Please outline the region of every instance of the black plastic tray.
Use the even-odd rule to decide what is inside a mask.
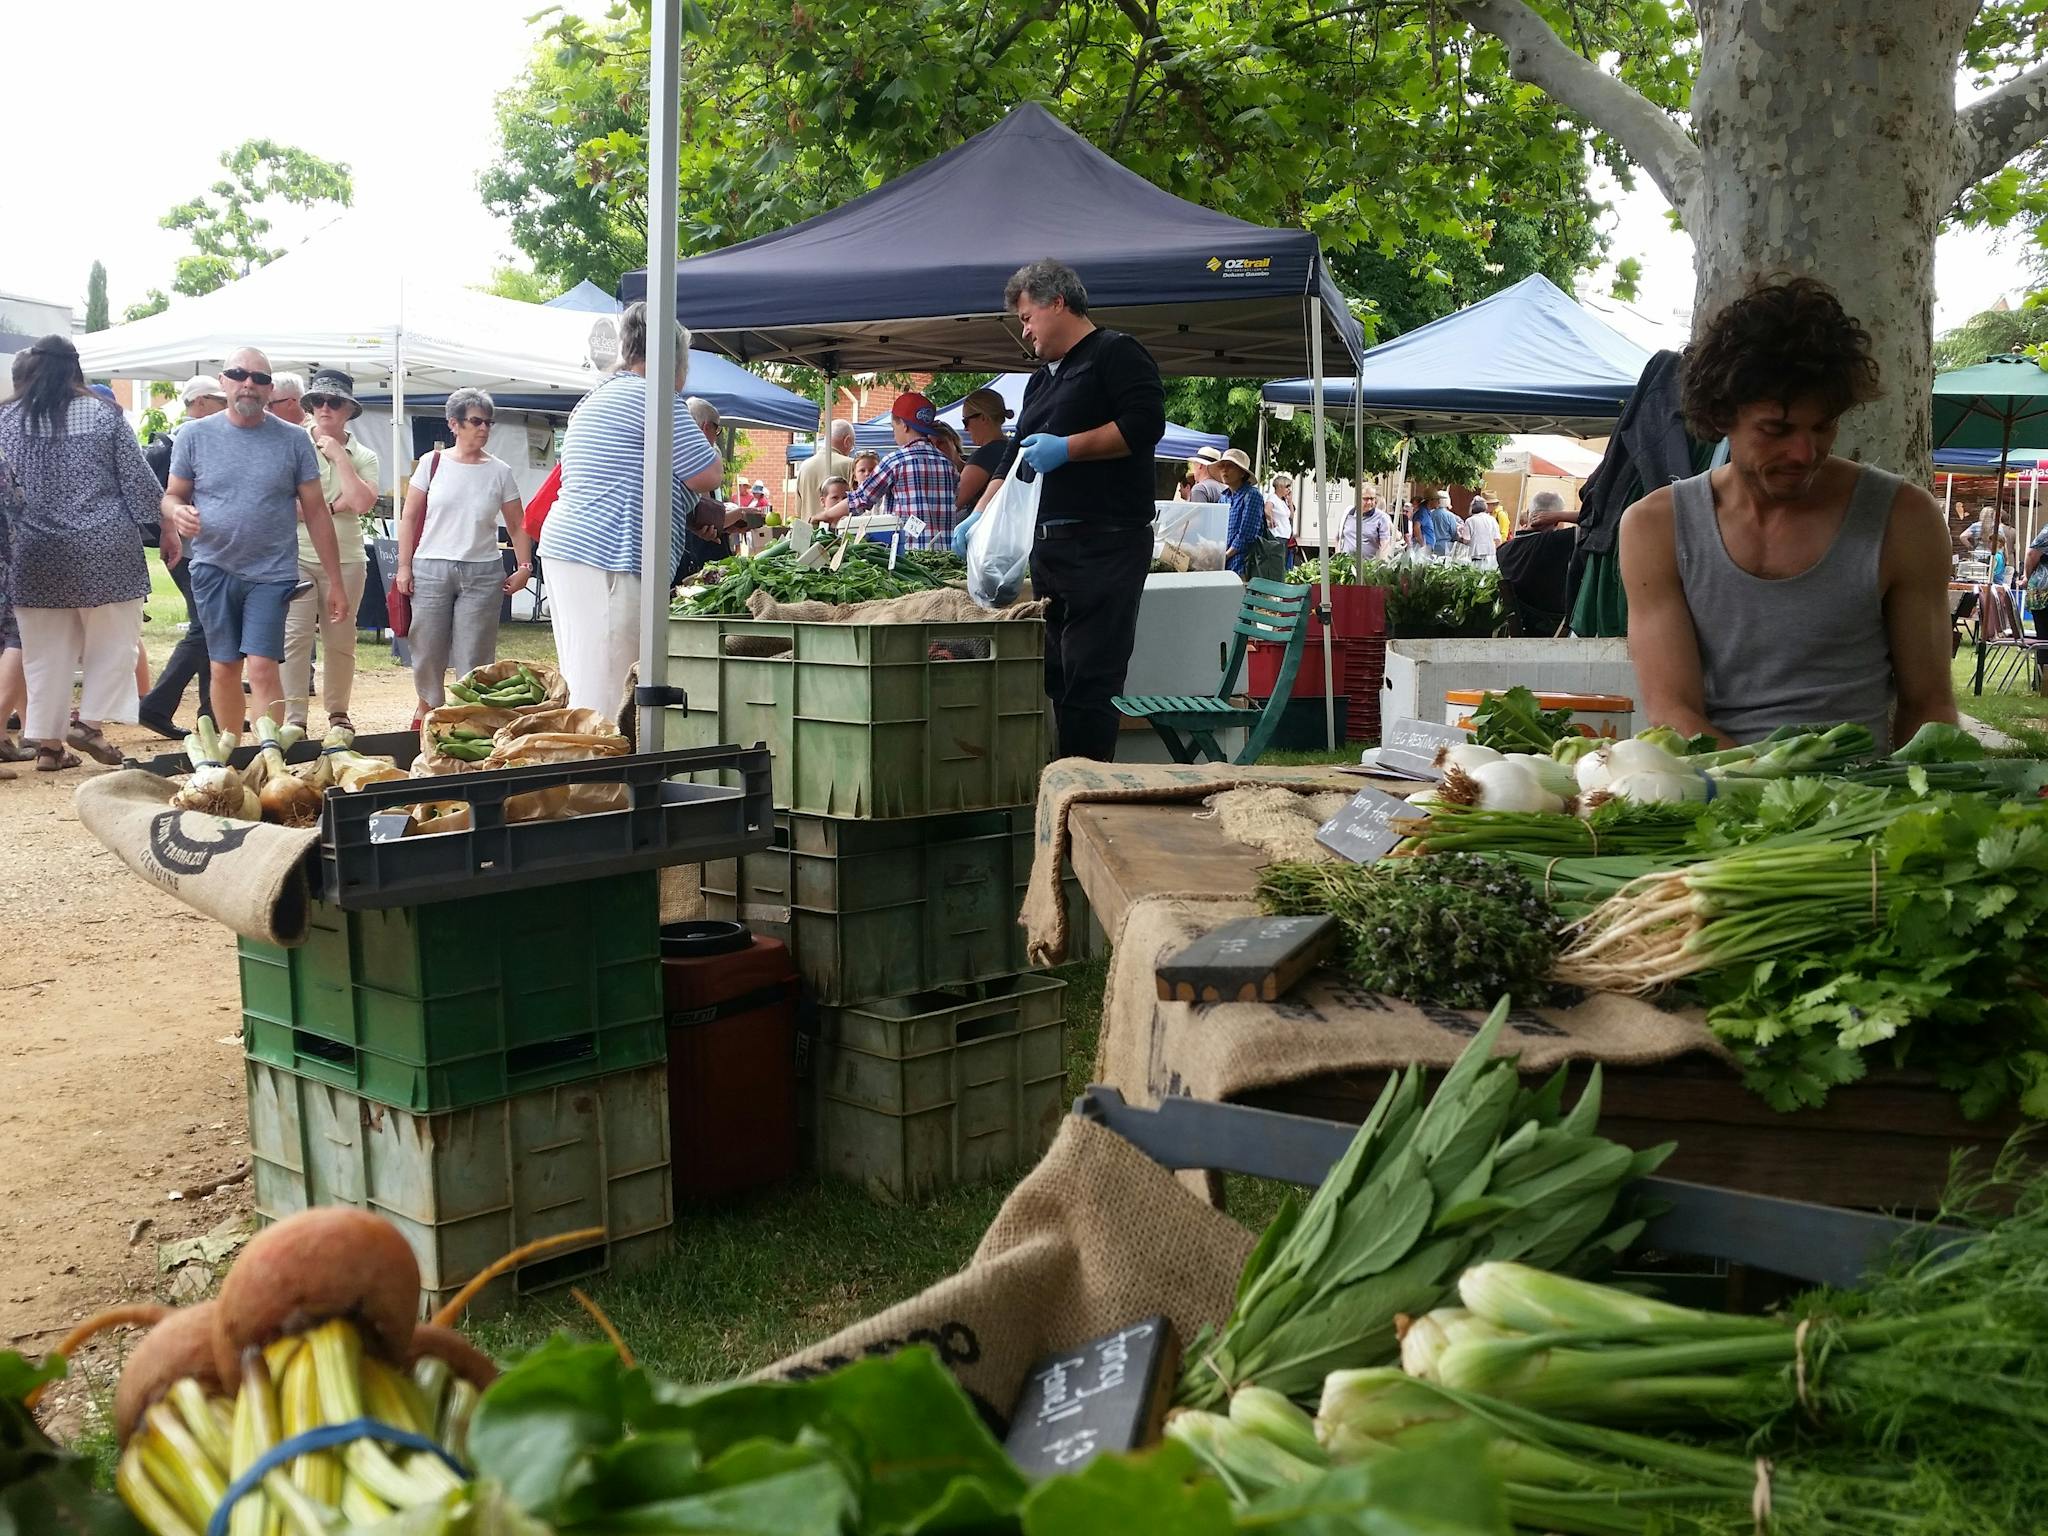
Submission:
[[[325,794],[319,840],[307,866],[313,896],[353,910],[406,906],[765,851],[774,833],[770,754],[765,746],[694,748],[383,783],[351,793]],[[548,820],[505,822],[504,801],[513,796],[570,784],[619,784],[628,791],[627,809]],[[380,840],[372,822],[380,813],[434,799],[465,801],[472,808],[470,829]],[[416,733],[358,736],[353,750],[408,764],[419,749]],[[161,776],[180,775],[190,767],[182,752],[129,763]],[[288,762],[308,761],[318,755],[318,742],[307,740],[287,751]],[[253,746],[235,750],[229,766],[245,767],[256,754]],[[732,786],[687,781],[714,771],[736,781]]]
[[[1654,1177],[1639,1181],[1635,1191],[1668,1209],[1651,1221],[1637,1247],[1751,1266],[1813,1284],[1852,1287],[1908,1240],[1921,1243],[1965,1239],[1967,1232],[1869,1213]],[[1214,1170],[1316,1186],[1354,1140],[1358,1126],[1233,1104],[1173,1097],[1151,1110],[1130,1106],[1116,1089],[1093,1084],[1074,1101],[1074,1114],[1104,1125],[1170,1170]]]

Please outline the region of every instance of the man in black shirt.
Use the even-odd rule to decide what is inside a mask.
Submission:
[[[1030,566],[1035,596],[1047,600],[1045,678],[1055,709],[1058,756],[1114,760],[1119,718],[1110,701],[1124,686],[1144,583],[1153,555],[1153,455],[1165,425],[1163,387],[1157,365],[1134,337],[1097,328],[1087,314],[1087,294],[1076,271],[1055,259],[1040,259],[1019,270],[1005,287],[1005,307],[1016,314],[1026,343],[1045,364],[1027,384],[1017,419],[1017,441],[1006,457],[999,479],[1023,466],[1044,477]]]

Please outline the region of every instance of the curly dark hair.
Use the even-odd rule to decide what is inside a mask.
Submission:
[[[1871,337],[1826,284],[1808,276],[1759,281],[1743,296],[1719,311],[1682,355],[1681,410],[1688,431],[1696,440],[1713,441],[1727,434],[1741,406],[1763,400],[1787,405],[1803,398],[1820,401],[1832,418],[1881,394],[1878,366],[1871,354]]]

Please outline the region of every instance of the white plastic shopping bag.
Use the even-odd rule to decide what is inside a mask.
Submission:
[[[967,590],[974,603],[987,609],[999,609],[1017,602],[1027,576],[1042,486],[1041,477],[1032,473],[1027,481],[1021,462],[981,513],[969,540],[967,551]]]

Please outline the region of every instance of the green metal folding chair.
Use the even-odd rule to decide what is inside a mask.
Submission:
[[[1290,699],[1308,628],[1312,588],[1253,577],[1247,584],[1230,651],[1216,695],[1160,696],[1118,696],[1111,702],[1122,715],[1147,721],[1163,741],[1175,762],[1193,763],[1201,756],[1220,763],[1229,759],[1215,738],[1219,731],[1246,727],[1250,732],[1237,764],[1254,763],[1273,737]],[[1233,703],[1232,697],[1247,651],[1249,641],[1283,641],[1286,647],[1272,697],[1262,707],[1248,708]]]

